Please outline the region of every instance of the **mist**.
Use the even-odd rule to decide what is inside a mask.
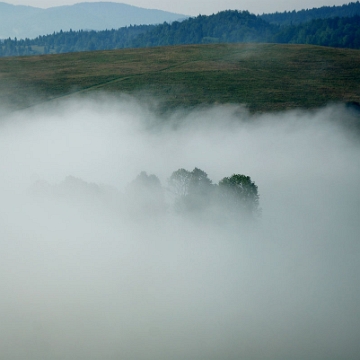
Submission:
[[[359,115],[342,105],[334,105],[314,111],[291,111],[279,113],[251,115],[242,106],[214,106],[159,115],[152,104],[136,98],[102,96],[63,101],[49,105],[6,114],[0,122],[0,247],[0,315],[1,359],[68,359],[358,359],[360,352],[360,288],[359,284],[360,224],[360,145],[358,128],[348,125],[358,122]],[[191,170],[195,167],[205,170],[214,183],[235,173],[248,175],[258,185],[262,218],[248,226],[239,220],[218,223],[194,216],[183,216],[168,208],[164,212],[134,211],[134,198],[126,196],[126,189],[141,171],[157,175],[164,188],[173,171],[182,168]],[[72,178],[79,187],[66,187]]]

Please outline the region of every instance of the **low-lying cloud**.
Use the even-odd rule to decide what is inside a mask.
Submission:
[[[242,107],[220,106],[160,116],[135,98],[98,98],[64,102],[51,106],[9,114],[0,123],[0,191],[2,200],[0,206],[0,315],[1,359],[41,359],[297,359],[358,359],[360,351],[360,289],[359,285],[360,221],[360,144],[355,127],[350,130],[344,124],[358,121],[356,114],[339,105],[310,112],[289,112],[251,116]],[[262,220],[248,226],[234,222],[208,222],[200,217],[182,216],[168,208],[164,212],[135,214],[132,203],[126,195],[127,186],[142,171],[157,175],[165,189],[172,171],[182,168],[190,171],[196,167],[205,170],[214,183],[235,173],[249,175],[259,188]],[[83,193],[74,186],[70,191],[65,185],[83,183]],[[94,195],[100,188],[102,196]]]

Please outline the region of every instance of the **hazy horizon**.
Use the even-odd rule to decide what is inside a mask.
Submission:
[[[240,2],[233,0],[214,0],[209,3],[202,0],[186,0],[179,2],[170,2],[162,0],[154,0],[150,2],[147,0],[128,0],[126,1],[108,1],[113,2],[122,3],[139,7],[144,8],[162,10],[191,16],[195,16],[200,14],[205,15],[209,15],[225,10],[245,10],[257,14],[297,10],[308,9],[324,6],[342,5],[349,3],[337,0],[327,1],[323,0],[311,1],[310,0],[302,1],[297,0],[272,2],[264,1],[255,3],[249,0]],[[24,5],[42,8],[47,8],[56,6],[69,5],[84,2],[100,2],[96,0],[81,1],[73,0],[53,0],[49,1],[41,0],[14,0],[10,2],[6,1],[4,2],[15,5]]]

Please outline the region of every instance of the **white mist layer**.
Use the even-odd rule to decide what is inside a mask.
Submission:
[[[0,123],[0,183],[1,187],[0,222],[0,335],[1,339],[0,358],[9,360],[22,359],[289,359],[358,359],[360,352],[360,262],[360,142],[337,123],[348,115],[343,108],[332,107],[310,113],[292,112],[251,117],[237,107],[217,107],[174,115],[161,120],[144,105],[134,99],[103,99],[68,102],[40,110],[25,111],[10,115]],[[131,205],[122,194],[128,184],[142,171],[157,175],[164,186],[173,171],[183,168],[191,171],[195,167],[205,170],[214,182],[236,173],[249,175],[259,188],[262,219],[257,225],[244,228],[231,223],[215,224],[167,212],[162,214],[137,216],[125,211]],[[99,204],[85,196],[30,197],[28,190],[39,178],[55,186],[70,175],[96,184],[108,184],[119,189],[104,203]]]

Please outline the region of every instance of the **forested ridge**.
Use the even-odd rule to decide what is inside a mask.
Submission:
[[[317,19],[322,19],[338,17],[352,17],[356,15],[360,15],[360,5],[359,1],[337,6],[325,6],[318,8],[309,9],[305,9],[298,11],[292,10],[294,11],[277,12],[269,14],[264,14],[259,16],[264,20],[274,24],[285,25],[293,25],[311,21]]]
[[[274,42],[281,43],[307,44],[327,46],[360,49],[360,15],[356,15],[348,18],[335,17],[337,18],[319,19],[313,20],[307,23],[296,25],[292,25],[284,27],[274,36]]]
[[[106,50],[122,48],[129,48],[133,47],[132,42],[134,38],[154,27],[153,25],[140,25],[136,26],[123,27],[117,30],[91,31],[86,31],[82,30],[65,32],[61,31],[57,33],[41,36],[34,39],[7,39],[3,40],[0,49],[0,56],[36,55],[43,54],[51,54],[83,51]]]
[[[309,12],[319,13],[321,9],[324,18],[313,19],[307,22],[295,21],[287,21],[287,25],[280,21],[276,21],[263,15],[257,16],[246,11],[229,10],[208,16],[202,15],[179,22],[165,23],[158,25],[147,25],[133,26],[101,31],[78,31],[60,32],[42,36],[32,39],[6,39],[2,41],[0,48],[0,56],[13,56],[64,53],[72,52],[160,46],[190,44],[247,42],[305,44],[360,49],[360,4],[358,2],[339,7],[339,14],[354,14],[356,15],[343,17],[339,16],[333,17],[329,14],[335,14],[334,6],[281,14],[283,17],[287,14],[289,19],[299,16],[305,19]]]

